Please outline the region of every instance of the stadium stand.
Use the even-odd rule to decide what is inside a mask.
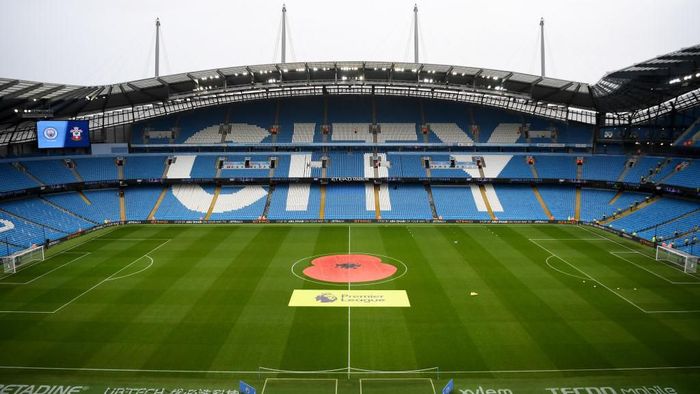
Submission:
[[[0,191],[4,192],[9,191],[27,189],[37,187],[40,185],[31,178],[21,172],[9,163],[0,163],[0,172],[2,175],[2,182],[0,182]]]
[[[72,172],[67,167],[65,163],[61,160],[36,160],[32,161],[24,161],[20,163],[26,168],[29,173],[38,179],[44,184],[63,184],[74,183],[78,181]]]

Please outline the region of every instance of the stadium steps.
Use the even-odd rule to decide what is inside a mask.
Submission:
[[[646,207],[652,204],[661,198],[657,196],[653,196],[648,199],[640,203],[635,207],[634,206],[626,209],[617,214],[605,219],[605,220],[600,221],[600,224],[605,225],[610,223],[615,220],[618,220],[628,215]]]
[[[483,167],[479,166],[478,170],[481,178],[485,178],[485,174],[484,173]]]
[[[581,208],[581,204],[582,192],[580,187],[576,187],[575,202],[575,209],[574,220],[578,222],[579,221],[580,221]]]
[[[209,207],[205,216],[204,220],[209,220],[213,212],[216,203],[221,192],[221,185],[217,185],[215,188],[214,194]]]
[[[168,190],[168,186],[164,186],[153,208],[149,214],[147,218],[149,220],[153,220],[155,219],[155,215],[158,210],[158,209],[165,197]]]
[[[92,205],[92,203],[88,198],[82,191],[78,191],[78,194],[84,202],[88,205]]]
[[[270,207],[272,200],[272,195],[275,189],[275,184],[270,183],[268,191],[266,198],[266,200],[262,215],[264,220],[266,220],[269,214]]]
[[[124,165],[119,165],[118,167],[117,165],[118,174],[118,178],[119,180],[123,180],[125,179],[124,172]]]
[[[545,214],[548,218],[550,220],[556,220],[547,206],[546,203],[539,192],[539,191],[535,185],[532,185],[531,187],[534,194]]]
[[[639,156],[633,156],[626,161],[624,167],[617,178],[616,182],[623,182],[631,168],[639,162]],[[634,160],[635,164],[632,166],[630,166],[630,161],[631,161]]]
[[[0,212],[18,219],[30,224],[31,224],[40,228],[46,228],[58,233],[69,234],[69,233],[63,230],[58,229],[52,226],[36,222],[19,215],[13,213],[4,209],[0,208]]]
[[[644,228],[637,230],[637,232],[641,232],[649,230],[655,227],[656,227],[671,223],[693,215],[700,211],[700,208],[691,211],[683,214],[665,221],[657,223],[651,226],[648,226]],[[690,233],[696,231],[692,229],[687,232]],[[685,234],[682,234],[678,236],[681,236]]]
[[[120,221],[125,222],[126,220],[126,211],[125,194],[123,190],[120,190],[119,197],[120,218]]]
[[[533,164],[529,164],[530,170],[534,179],[539,179],[539,177],[538,172],[534,163]]]
[[[64,161],[64,163],[71,172],[77,181],[78,182],[84,182],[84,180],[77,170],[77,166],[76,168],[75,163],[73,163],[74,165],[71,167],[66,164],[68,163]]]
[[[486,192],[485,187],[484,185],[479,185],[479,189],[483,200],[486,206],[487,210],[488,213],[492,221],[493,220],[497,220],[487,196]],[[483,178],[483,173],[482,176]]]
[[[42,202],[55,208],[58,210],[76,218],[98,225],[99,223],[95,221],[78,214],[71,211],[59,205],[40,196],[39,198]]]
[[[427,193],[430,206],[432,214],[434,220],[438,219],[437,209],[436,208],[433,196],[431,184],[425,184],[424,186]]]
[[[622,196],[624,192],[623,190],[619,190],[608,203],[608,205],[612,205]]]
[[[678,171],[675,170],[665,176],[661,179],[655,182],[658,184],[660,184],[664,183],[679,173],[686,170],[689,166],[684,168],[683,168]]]
[[[379,195],[379,186],[378,184],[374,184],[374,197],[375,215],[375,219],[378,219],[377,220],[381,219],[381,213]]]
[[[576,179],[579,180],[583,179],[583,164],[579,165],[577,165],[576,175]]]
[[[320,187],[320,200],[319,215],[319,219],[323,220],[325,216],[325,212],[326,192],[326,185],[322,184]]]
[[[35,182],[39,185],[41,186],[45,186],[45,184],[38,178],[29,172],[28,169],[18,162],[13,162],[12,165],[14,167],[20,172],[24,174]]]
[[[657,168],[656,168],[654,172],[650,177],[649,175],[648,180],[652,181],[655,183],[662,183],[655,178],[672,162],[670,158],[664,158],[661,165]]]

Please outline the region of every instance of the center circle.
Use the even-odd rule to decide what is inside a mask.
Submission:
[[[381,258],[374,256],[363,254],[335,254],[314,258],[310,263],[311,265],[303,270],[304,275],[317,280],[334,283],[360,283],[377,281],[393,276],[397,271],[397,267],[383,262]]]
[[[291,268],[292,274],[301,279],[314,283],[338,286],[353,284],[357,286],[379,284],[395,280],[406,274],[407,268],[405,264],[399,260],[387,256],[364,253],[351,253],[349,254],[333,254],[310,256],[296,261]]]

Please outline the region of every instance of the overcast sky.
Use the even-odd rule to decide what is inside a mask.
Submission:
[[[159,16],[162,23],[161,75],[221,67],[277,62],[282,1],[256,0],[196,1],[160,0],[0,0],[0,77],[85,85],[96,85],[152,77],[155,38],[154,21]],[[700,0],[424,0],[418,2],[421,62],[484,67],[539,74],[539,17],[545,17],[547,76],[593,83],[606,73],[672,51],[700,43]],[[287,61],[361,60],[412,61],[412,0],[287,0],[289,37]]]

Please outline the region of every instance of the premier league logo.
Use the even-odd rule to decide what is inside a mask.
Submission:
[[[316,301],[323,303],[331,303],[336,301],[337,297],[334,295],[330,293],[322,293],[315,297]]]
[[[83,130],[77,127],[73,127],[69,132],[71,135],[71,140],[74,141],[81,141],[82,139]]]
[[[58,133],[56,129],[52,127],[46,127],[44,130],[43,134],[46,139],[49,140],[55,140],[57,137]]]

